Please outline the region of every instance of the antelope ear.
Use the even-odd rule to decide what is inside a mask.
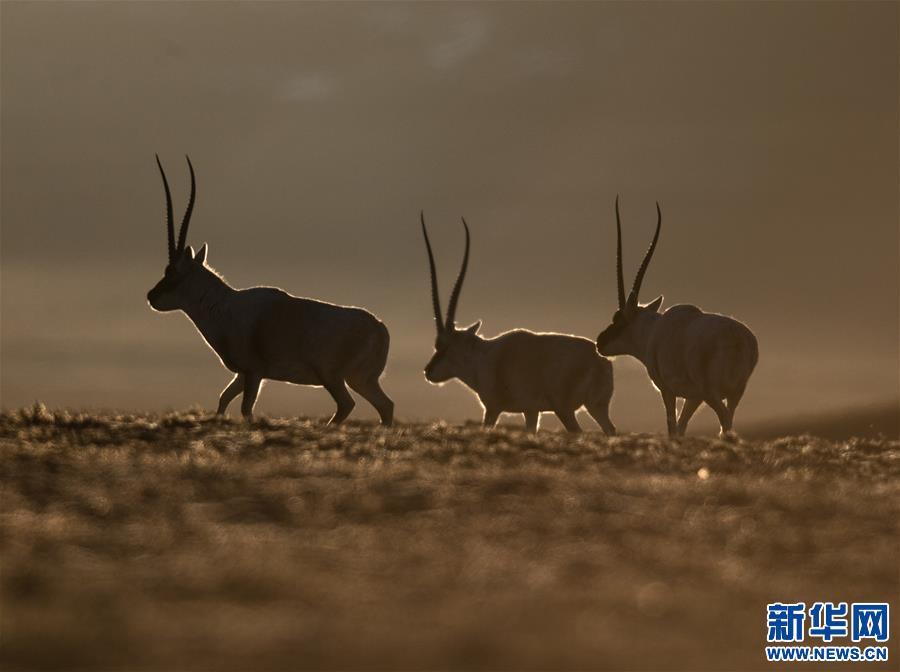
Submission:
[[[471,334],[477,334],[482,325],[482,321],[478,320],[470,326],[465,328],[464,331]]]
[[[205,242],[201,247],[199,251],[195,254],[193,256],[194,261],[202,265],[205,261],[207,255],[208,247]]]
[[[642,307],[653,311],[654,312],[658,312],[661,305],[663,301],[664,297],[661,295],[655,299],[651,302]]]

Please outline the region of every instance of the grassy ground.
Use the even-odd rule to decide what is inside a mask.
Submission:
[[[0,414],[2,601],[1,668],[269,670],[307,668],[774,669],[763,660],[766,602],[795,600],[890,600],[897,615],[900,500],[900,441],[856,440],[837,443],[803,437],[737,444],[694,438],[673,442],[644,434],[607,439],[594,432],[574,438],[550,431],[534,438],[518,430],[414,424],[387,430],[353,422],[337,430],[306,421],[261,420],[252,426],[195,413],[161,416],[88,416],[36,409]],[[894,623],[890,663],[865,669],[896,669],[898,632]]]

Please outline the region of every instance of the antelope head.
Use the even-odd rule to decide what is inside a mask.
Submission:
[[[203,245],[196,254],[191,246],[186,246],[186,237],[195,199],[196,188],[194,171],[190,159],[186,156],[191,178],[191,190],[188,204],[179,229],[177,244],[175,237],[172,199],[166,175],[157,154],[156,159],[162,179],[166,198],[168,245],[168,260],[162,279],[148,292],[147,299],[153,310],[164,312],[181,309],[184,305],[185,291],[187,282],[198,270],[203,268],[207,252],[207,244]]]
[[[466,378],[472,368],[474,351],[481,339],[477,334],[481,324],[480,320],[465,328],[459,330],[455,324],[455,314],[461,289],[467,269],[470,245],[470,236],[468,227],[464,217],[462,221],[465,231],[465,250],[461,268],[449,300],[446,318],[442,318],[435,262],[422,212],[420,219],[430,266],[432,300],[437,334],[435,342],[435,352],[425,368],[425,378],[432,383],[443,383],[455,377]]]
[[[649,316],[656,315],[664,298],[660,296],[647,304],[639,304],[638,299],[639,293],[644,276],[653,254],[659,237],[661,224],[661,213],[658,201],[656,205],[658,218],[655,234],[636,275],[631,291],[626,299],[624,288],[622,261],[622,238],[618,199],[617,195],[615,206],[617,230],[617,273],[618,307],[613,316],[611,324],[597,336],[597,349],[600,354],[608,356],[630,354],[636,356],[641,348],[643,330],[641,326]]]

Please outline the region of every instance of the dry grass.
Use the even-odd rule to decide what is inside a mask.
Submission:
[[[838,443],[800,437],[736,445],[702,438],[673,442],[638,434],[609,440],[600,435],[542,434],[536,439],[517,430],[416,424],[386,430],[354,422],[335,430],[310,421],[261,420],[252,427],[198,413],[157,416],[73,415],[37,408],[0,415],[2,668],[267,670],[309,668],[772,669],[763,659],[766,602],[777,600],[892,600],[897,610],[900,441],[856,440]],[[866,669],[893,669],[898,652],[894,633],[890,665]]]

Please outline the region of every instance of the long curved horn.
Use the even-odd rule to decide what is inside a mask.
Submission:
[[[639,269],[636,275],[635,280],[629,298],[629,302],[637,304],[638,297],[643,278],[653,254],[659,237],[661,225],[661,213],[658,201],[656,205],[658,215],[658,219],[655,233],[652,241],[646,253]]]
[[[185,247],[187,232],[195,201],[196,187],[194,170],[188,155],[186,157],[189,168],[191,180],[191,189],[189,201],[179,230],[178,243],[176,251],[180,253]]]
[[[619,197],[617,193],[615,205],[617,232],[617,275],[618,297],[618,305],[619,309],[624,309],[626,300],[624,286],[622,251],[622,238],[619,209]]]
[[[175,245],[172,200],[170,191],[165,172],[161,164],[158,154],[156,154],[156,160],[162,179],[164,187],[166,199],[167,224],[168,240],[168,258],[170,263],[174,260],[175,252]]]
[[[431,285],[432,299],[437,331],[438,335],[442,334],[445,328],[442,318],[442,312],[440,302],[435,264],[433,254],[424,219],[424,212],[420,211],[420,216],[422,231],[424,236],[430,267]]]
[[[462,285],[466,274],[469,256],[470,242],[470,235],[468,226],[464,218],[461,218],[465,229],[466,241],[464,256],[461,268],[449,300],[447,314],[445,324],[446,328],[452,328],[455,323],[455,315],[458,301]]]

